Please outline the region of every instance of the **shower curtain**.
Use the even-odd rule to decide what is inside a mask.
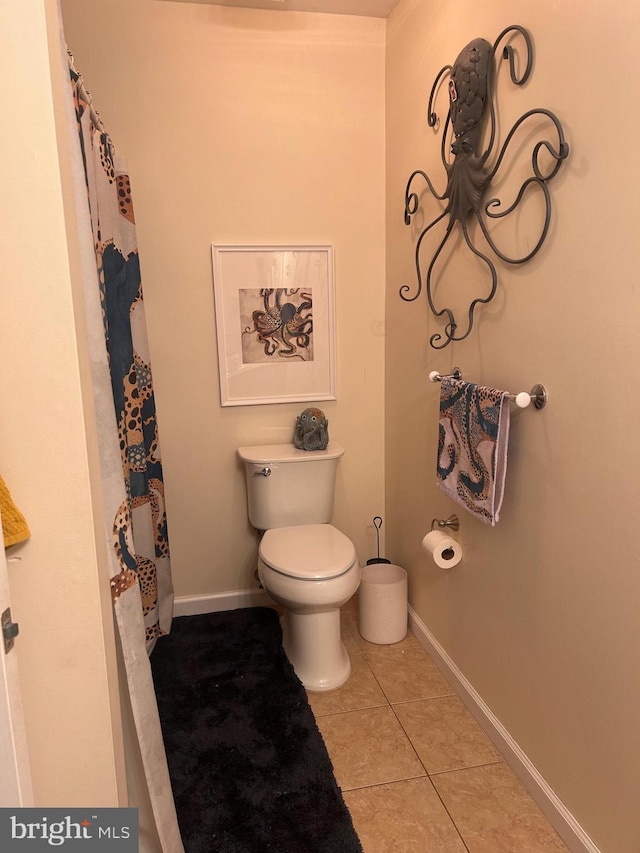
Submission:
[[[100,124],[71,60],[70,76],[84,168],[97,271],[101,315],[108,356],[109,376],[115,411],[125,493],[114,517],[113,540],[119,571],[110,581],[114,603],[130,588],[138,585],[144,618],[146,646],[150,651],[157,637],[169,631],[172,617],[173,597],[162,469],[148,346],[132,198],[125,164],[117,157],[109,135]]]
[[[183,849],[176,817],[148,654],[159,636],[170,631],[173,597],[162,469],[144,313],[134,216],[128,174],[98,116],[67,51],[60,18],[61,55],[72,87],[67,112],[89,352],[100,460],[106,548],[110,559],[111,593],[138,743],[158,836],[164,853],[181,853]]]

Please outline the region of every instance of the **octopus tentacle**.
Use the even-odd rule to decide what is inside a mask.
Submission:
[[[433,107],[435,95],[439,85],[446,74],[450,76],[453,69],[453,65],[446,65],[437,74],[430,93],[427,111],[427,122],[429,127],[436,128],[438,121],[438,116]],[[447,145],[448,132],[451,122],[450,110],[447,114],[442,134],[441,143],[441,159],[444,166],[448,168],[448,161],[445,153]]]
[[[454,337],[457,326],[451,312],[449,309],[445,309],[442,313],[447,313],[451,321],[445,325],[443,333],[434,333],[429,340],[431,347],[435,349],[443,349],[452,341],[458,339]],[[440,344],[438,342],[442,340],[444,337],[444,343]]]
[[[447,159],[445,152],[448,146],[450,148],[447,144],[449,141],[449,129],[451,125],[451,117],[448,113],[443,129],[441,143],[441,159],[446,171],[451,168],[450,162]]]
[[[410,192],[411,186],[415,177],[420,176],[424,179],[428,186],[430,191],[435,198],[442,201],[445,197],[446,191],[442,194],[437,193],[427,173],[422,170],[415,170],[411,175],[407,183],[405,194],[405,205],[404,220],[406,225],[410,224],[410,217],[416,213],[419,206],[419,195],[415,192]]]
[[[514,203],[508,208],[498,213],[494,213],[489,210],[490,207],[497,207],[502,203],[496,198],[488,201],[485,206],[485,214],[491,218],[501,218],[506,216],[518,206],[529,186],[538,186],[545,196],[545,217],[539,238],[533,249],[525,256],[518,258],[511,258],[498,249],[489,233],[483,218],[478,213],[478,220],[486,240],[491,248],[500,259],[511,264],[522,264],[534,257],[541,247],[547,235],[550,223],[551,204],[550,193],[545,182],[535,178],[530,178],[524,182]]]
[[[569,147],[565,140],[562,127],[556,116],[551,112],[543,108],[536,108],[525,113],[515,122],[504,141],[502,148],[491,171],[488,175],[488,181],[492,180],[496,174],[506,153],[510,143],[516,132],[524,122],[534,116],[541,115],[548,117],[556,129],[558,136],[558,147],[553,146],[548,140],[539,141],[534,148],[532,156],[532,166],[535,174],[540,180],[545,181],[551,180],[557,173],[563,161],[569,155]],[[554,161],[553,168],[548,174],[544,175],[539,164],[538,155],[542,147],[546,148]]]
[[[493,91],[496,69],[494,60],[499,46],[503,39],[510,33],[517,32],[524,38],[526,45],[526,63],[522,76],[517,74],[515,66],[515,53],[511,44],[504,45],[502,58],[509,61],[510,76],[512,81],[515,85],[523,85],[529,77],[532,69],[533,59],[533,48],[530,36],[526,30],[518,25],[513,25],[504,29],[495,41],[491,53],[492,60],[489,65],[487,83],[488,91]],[[493,98],[489,98],[488,103],[490,127],[490,133],[487,146],[480,159],[483,165],[487,160],[494,146],[496,131],[495,107]]]
[[[494,43],[492,52],[495,57],[498,46],[505,36],[512,32],[517,32],[524,38],[527,50],[526,55],[526,65],[522,76],[518,77],[515,68],[514,51],[510,44],[506,45],[503,50],[503,59],[509,59],[511,81],[517,85],[523,85],[530,75],[532,69],[533,59],[533,44],[529,33],[522,27],[518,25],[511,25],[502,31]]]
[[[434,81],[430,94],[428,104],[427,115],[428,127],[435,127],[437,123],[438,117],[433,108],[433,103],[438,86],[445,74],[450,73],[452,69],[452,65],[449,64],[444,66],[438,73]]]
[[[471,251],[486,264],[491,275],[492,282],[489,295],[485,297],[478,297],[471,302],[468,312],[468,323],[466,331],[462,335],[456,336],[455,332],[457,328],[453,314],[449,309],[444,309],[439,312],[432,312],[438,316],[447,313],[449,321],[444,330],[445,343],[437,346],[437,341],[442,340],[443,335],[439,334],[433,335],[430,339],[430,343],[433,348],[442,349],[453,341],[462,341],[469,335],[472,330],[476,305],[490,302],[495,294],[497,286],[497,272],[495,266],[489,258],[474,246],[469,235],[466,223],[460,222],[466,244]]]
[[[436,316],[442,316],[445,312],[449,317],[451,322],[455,325],[453,315],[449,309],[445,309],[437,310],[432,297],[431,286],[431,277],[432,271],[453,229],[450,224],[443,238],[433,256],[428,268],[426,279],[426,290],[429,306],[432,312]]]
[[[414,301],[419,297],[422,290],[422,280],[419,256],[422,242],[428,231],[438,223],[448,212],[445,210],[427,226],[422,231],[418,239],[415,252],[415,259],[418,287],[415,295],[412,297],[405,295],[411,288],[407,285],[402,285],[399,290],[400,297],[405,301],[409,302]]]
[[[448,308],[437,309],[432,298],[431,285],[431,274],[436,262],[446,243],[453,229],[453,222],[449,222],[445,235],[437,249],[429,265],[426,280],[426,289],[428,302],[431,310],[435,317],[446,315],[449,321],[445,326],[444,331],[445,343],[439,344],[443,337],[441,333],[434,333],[430,339],[430,345],[436,349],[443,349],[450,341],[455,339],[455,331],[457,326],[453,312]]]
[[[467,226],[465,222],[461,222],[462,229],[466,244],[473,254],[484,262],[487,266],[491,274],[492,282],[489,295],[485,297],[478,297],[471,302],[468,312],[468,324],[466,332],[460,336],[451,335],[445,330],[448,339],[445,345],[452,341],[460,341],[465,339],[471,332],[473,325],[474,313],[476,305],[489,303],[495,294],[497,286],[497,272],[495,266],[488,257],[475,247],[469,235]],[[455,333],[455,323],[453,330]]]

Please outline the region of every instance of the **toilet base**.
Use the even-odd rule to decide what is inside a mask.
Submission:
[[[340,617],[340,609],[309,613],[297,613],[285,608],[282,620],[283,644],[288,657],[305,689],[312,692],[322,692],[335,689],[343,685],[349,678],[351,667],[349,656],[341,640]]]

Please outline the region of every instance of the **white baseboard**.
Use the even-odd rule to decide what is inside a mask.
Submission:
[[[174,601],[173,613],[174,617],[190,615],[196,615],[213,612],[249,607],[266,606],[272,604],[272,601],[264,589],[245,589],[216,594],[176,597]]]
[[[411,607],[409,606],[409,624],[416,637],[432,656],[441,669],[446,673],[460,697],[493,742],[504,758],[572,853],[601,853],[597,847],[508,732]]]

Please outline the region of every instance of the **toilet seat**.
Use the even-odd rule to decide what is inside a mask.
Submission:
[[[328,580],[339,576],[350,570],[356,561],[356,554],[354,545],[341,531],[329,524],[315,524],[291,527],[273,528],[266,531],[260,543],[259,554],[264,563],[275,571],[287,576],[304,580]]]

